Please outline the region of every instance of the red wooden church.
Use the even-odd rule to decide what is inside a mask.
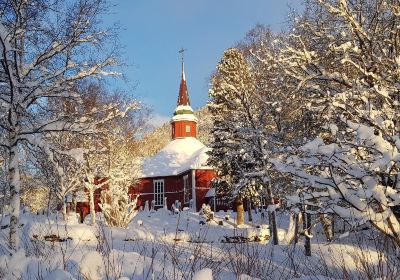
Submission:
[[[140,193],[139,205],[144,206],[146,200],[151,205],[152,200],[155,207],[160,207],[164,205],[164,200],[166,197],[168,208],[176,201],[181,202],[182,207],[190,205],[198,211],[206,200],[207,191],[210,195],[211,181],[216,175],[212,168],[206,165],[208,157],[207,152],[209,149],[197,139],[197,126],[198,120],[195,116],[191,107],[187,87],[184,70],[184,64],[182,61],[182,73],[177,106],[171,120],[171,132],[172,140],[161,150],[155,155],[144,160],[139,184],[130,188],[131,195]]]

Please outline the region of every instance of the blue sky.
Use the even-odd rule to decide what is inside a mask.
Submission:
[[[118,22],[122,28],[120,35],[121,42],[125,47],[125,57],[130,65],[125,72],[131,86],[136,85],[133,94],[152,108],[154,115],[153,123],[157,124],[164,121],[168,121],[175,108],[179,87],[181,66],[178,51],[183,47],[187,50],[185,54],[185,70],[191,104],[194,109],[205,106],[208,96],[209,78],[225,49],[230,47],[243,38],[248,30],[258,23],[266,24],[278,31],[284,28],[287,14],[289,10],[288,6],[297,7],[299,1],[293,0],[113,0],[116,6],[110,16],[110,21]],[[118,86],[131,91],[129,86],[121,82]]]

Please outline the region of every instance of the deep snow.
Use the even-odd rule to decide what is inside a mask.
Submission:
[[[117,228],[109,228],[102,223],[102,214],[98,215],[97,226],[89,226],[90,216],[85,224],[79,224],[76,219],[70,218],[67,225],[55,214],[49,217],[24,213],[21,220],[24,225],[22,231],[23,249],[10,257],[6,249],[8,229],[1,229],[0,276],[4,279],[71,279],[193,279],[201,280],[216,279],[335,279],[334,275],[340,275],[341,263],[351,272],[357,273],[357,253],[361,249],[356,243],[359,235],[347,234],[331,243],[326,243],[318,226],[314,229],[316,233],[312,240],[313,257],[305,257],[302,240],[297,246],[286,244],[286,231],[289,227],[289,214],[282,212],[278,213],[280,246],[272,246],[268,241],[244,243],[226,243],[226,236],[231,237],[235,236],[252,237],[267,234],[265,223],[268,221],[259,214],[253,213],[254,221],[238,228],[235,225],[235,212],[218,212],[212,221],[207,223],[202,216],[189,210],[183,211],[177,216],[164,209],[153,212],[143,211],[136,216],[127,229]],[[368,245],[363,250],[364,257],[370,262],[377,264],[380,259],[378,250]],[[50,235],[62,238],[62,242],[51,240]]]

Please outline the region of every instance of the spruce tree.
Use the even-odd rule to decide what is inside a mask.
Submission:
[[[216,167],[218,177],[217,182],[219,193],[230,198],[236,205],[238,218],[237,223],[241,225],[244,221],[243,211],[243,199],[249,195],[248,184],[241,179],[245,177],[244,173],[249,169],[251,164],[248,156],[246,147],[247,143],[246,138],[248,133],[246,128],[247,118],[246,112],[250,98],[254,88],[250,71],[246,60],[241,52],[237,49],[232,48],[225,51],[223,57],[217,67],[217,72],[212,81],[212,87],[210,90],[210,99],[209,108],[213,118],[213,122],[210,159],[209,163]]]

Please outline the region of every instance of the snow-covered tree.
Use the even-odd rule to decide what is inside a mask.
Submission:
[[[49,188],[37,186],[33,187],[30,187],[25,189],[24,188],[21,194],[21,199],[23,204],[29,207],[30,212],[38,212],[47,209],[48,203],[49,192],[50,192]]]
[[[95,205],[95,201],[94,197],[96,190],[108,188],[115,189],[115,188],[124,189],[128,194],[128,187],[135,183],[138,177],[140,166],[139,154],[140,150],[138,142],[135,138],[135,132],[139,131],[142,124],[137,122],[130,116],[126,116],[122,118],[117,118],[105,125],[105,132],[100,136],[96,135],[95,139],[86,137],[84,145],[87,149],[84,159],[84,187],[89,195],[89,201],[91,217],[91,222],[94,226],[96,220]]]
[[[241,106],[242,101],[249,101],[248,96],[251,91],[251,79],[247,63],[240,51],[236,49],[229,49],[225,51],[220,63],[217,66],[217,72],[212,79],[212,85],[209,92],[210,100],[208,106],[211,113],[213,122],[211,148],[209,160],[209,164],[215,167],[217,174],[217,178],[215,182],[218,186],[219,193],[226,195],[232,198],[237,206],[238,214],[237,224],[243,224],[243,199],[245,195],[242,186],[237,185],[243,169],[246,163],[240,154],[242,147],[242,143],[239,134],[244,122],[243,113]]]
[[[253,73],[241,51],[237,49],[227,49],[217,68],[217,72],[213,78],[210,93],[209,109],[212,114],[214,123],[212,135],[210,158],[210,164],[216,167],[218,177],[215,182],[218,186],[219,194],[226,195],[236,202],[238,216],[238,224],[243,223],[243,199],[250,201],[260,196],[260,191],[266,189],[270,203],[272,203],[273,197],[271,186],[266,168],[267,163],[265,145],[265,110],[259,106],[259,97]],[[278,243],[276,228],[275,209],[270,214],[270,222],[273,229],[274,243]]]
[[[393,214],[393,207],[400,204],[400,182],[399,178],[400,160],[400,123],[398,119],[400,114],[399,75],[399,48],[398,43],[400,16],[398,3],[387,0],[374,1],[362,0],[353,0],[327,1],[317,0],[308,2],[305,14],[298,22],[291,37],[292,41],[282,52],[281,60],[284,64],[286,73],[297,80],[298,89],[312,101],[314,113],[325,122],[325,133],[294,151],[291,155],[273,161],[278,170],[291,174],[293,179],[303,186],[301,196],[293,197],[294,201],[312,205],[318,213],[334,213],[355,226],[368,222],[385,235],[391,237],[400,247],[400,226],[398,218]]]
[[[108,151],[103,155],[103,159],[107,161],[107,166],[104,170],[104,174],[106,178],[106,190],[101,191],[101,203],[99,205],[104,215],[106,223],[111,226],[122,227],[127,227],[130,222],[137,213],[137,204],[138,196],[132,199],[128,193],[130,186],[136,182],[139,176],[140,168],[140,161],[137,154],[137,144],[134,140],[130,132],[127,128],[128,123],[123,121],[113,125],[110,133],[105,138],[105,145]]]
[[[126,228],[132,220],[138,213],[137,208],[138,195],[133,200],[127,192],[127,188],[121,187],[117,185],[113,185],[106,190],[101,193],[101,202],[99,205],[101,209],[105,219],[105,221],[109,226]]]
[[[21,145],[29,145],[41,147],[46,151],[56,152],[47,145],[45,136],[50,133],[56,133],[61,131],[94,133],[99,124],[93,121],[93,116],[100,111],[104,114],[104,122],[119,113],[117,106],[110,106],[93,110],[83,116],[73,111],[68,114],[57,109],[64,105],[80,103],[81,95],[76,86],[81,81],[89,78],[93,79],[116,74],[111,67],[117,64],[118,49],[110,38],[113,34],[112,30],[101,30],[98,18],[100,14],[107,11],[106,0],[72,1],[52,1],[34,0],[26,1],[19,0],[15,1],[4,1],[0,3],[0,42],[1,63],[0,68],[0,146],[8,151],[8,168],[11,212],[10,227],[10,249],[18,249],[18,227],[20,204],[20,175]],[[56,104],[60,106],[50,106]]]

